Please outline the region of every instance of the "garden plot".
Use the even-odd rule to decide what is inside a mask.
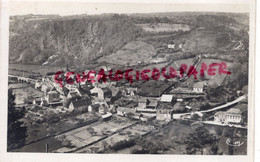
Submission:
[[[147,125],[134,125],[134,126],[124,129],[124,130],[117,133],[101,141],[100,141],[93,145],[87,147],[76,152],[83,153],[95,153],[98,151],[99,151],[108,146],[112,146],[118,143],[119,142],[131,139],[134,139],[140,137],[140,136],[145,134],[153,129],[153,126]]]
[[[55,137],[61,141],[69,141],[73,147],[69,148],[62,148],[55,151],[58,152],[59,152],[63,150],[70,151],[74,150],[77,148],[82,147],[93,142],[97,141],[101,139],[107,135],[109,135],[118,130],[126,127],[131,125],[135,123],[136,122],[126,121],[122,121],[120,122],[116,120],[111,120],[107,122],[98,123],[94,123],[80,128],[75,129],[71,131]]]

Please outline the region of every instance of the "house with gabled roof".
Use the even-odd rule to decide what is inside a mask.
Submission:
[[[88,106],[91,105],[91,100],[89,99],[79,99],[81,100],[76,100],[71,102],[69,106],[68,111],[73,112],[71,111],[78,112],[84,112],[88,110]]]

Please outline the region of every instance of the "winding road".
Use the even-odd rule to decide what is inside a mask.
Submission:
[[[226,104],[215,107],[208,110],[198,111],[196,112],[205,113],[212,112],[218,110],[223,109],[227,107],[237,103],[241,101],[247,97],[247,95],[242,95],[244,96],[241,96],[234,100],[230,102],[227,102]],[[174,114],[173,113],[173,118],[177,119],[184,115],[191,115],[191,112],[188,113]]]

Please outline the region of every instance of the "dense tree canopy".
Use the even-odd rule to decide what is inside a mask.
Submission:
[[[13,93],[12,89],[9,89],[8,92],[8,146],[8,150],[10,150],[21,146],[24,145],[27,135],[26,136],[27,130],[27,129],[22,121],[19,121],[19,119],[23,118],[25,114],[25,109],[24,107],[20,108],[16,108],[15,105],[15,96]]]
[[[214,135],[209,133],[209,132],[205,127],[201,126],[199,126],[191,133],[190,133],[185,142],[187,146],[186,145],[186,150],[187,154],[195,154],[199,149],[201,152],[202,155],[203,153],[202,149],[209,145],[210,146],[211,146],[217,142],[218,140]],[[213,149],[214,151],[217,149]]]

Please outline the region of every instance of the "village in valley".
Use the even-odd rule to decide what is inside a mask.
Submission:
[[[19,118],[26,130],[26,137],[23,143],[10,148],[10,152],[41,152],[64,153],[111,153],[134,154],[192,154],[215,155],[247,155],[247,124],[248,120],[247,81],[248,62],[243,59],[248,56],[248,49],[246,36],[240,38],[241,31],[246,31],[241,24],[237,24],[241,30],[235,29],[236,25],[229,29],[219,26],[208,25],[207,21],[213,21],[205,15],[198,18],[203,23],[196,26],[197,19],[186,26],[184,20],[173,17],[156,19],[136,15],[132,17],[123,15],[105,15],[104,19],[112,23],[129,21],[135,23],[139,30],[146,30],[142,36],[134,36],[132,40],[122,45],[122,49],[112,50],[112,54],[108,56],[97,57],[89,67],[80,65],[80,59],[73,65],[67,62],[82,56],[63,55],[67,57],[59,66],[51,64],[52,60],[60,61],[58,55],[52,55],[40,65],[30,64],[17,64],[27,55],[23,54],[18,60],[10,60],[9,67],[9,98],[13,98],[14,106],[24,112],[24,117]],[[213,76],[206,72],[204,78],[199,75],[197,79],[184,72],[182,77],[176,77],[168,79],[161,77],[157,80],[153,79],[130,82],[126,80],[115,81],[111,80],[97,81],[98,74],[93,74],[93,78],[96,82],[85,81],[68,84],[64,81],[63,87],[55,81],[55,75],[57,71],[63,71],[61,78],[65,78],[67,72],[83,72],[87,73],[91,70],[98,70],[102,68],[107,75],[111,70],[131,68],[141,71],[145,69],[152,69],[156,68],[161,71],[163,67],[174,67],[178,73],[181,64],[192,65],[199,70],[205,62],[208,65],[225,62],[231,74],[225,74]],[[84,19],[74,17],[62,18],[54,15],[53,18],[46,18],[48,23],[59,20],[68,23],[72,20]],[[211,45],[212,37],[219,37],[221,32],[232,33],[222,35],[231,42],[221,43],[222,38],[216,38],[216,44]],[[60,50],[68,46],[68,41],[62,45],[62,41],[58,36],[57,49]],[[38,16],[30,16],[21,20],[32,24]],[[97,35],[99,24],[95,23],[89,30],[93,30],[93,37]],[[41,47],[47,53],[50,47],[44,42],[46,38],[41,38],[43,43]],[[88,43],[82,41],[72,46],[80,44],[87,49]],[[159,30],[181,28],[175,31],[153,31],[157,29]],[[56,36],[51,31],[46,40]],[[172,24],[177,20],[185,24]],[[22,36],[17,34],[11,33],[11,37]],[[76,75],[70,75],[71,78],[76,80]],[[10,22],[16,22],[14,17]],[[106,50],[101,46],[100,51]],[[94,17],[92,21],[99,18]]]
[[[246,95],[241,91],[237,92],[237,98],[220,105],[216,105],[208,110],[198,106],[201,101],[195,99],[205,97],[205,90],[207,86],[205,82],[194,82],[192,87],[185,86],[185,81],[179,79],[175,79],[175,84],[171,85],[170,89],[161,94],[156,97],[146,97],[138,95],[138,88],[118,84],[116,81],[98,82],[91,83],[87,80],[80,83],[66,84],[62,87],[54,81],[54,75],[49,75],[39,79],[32,79],[24,77],[10,75],[9,78],[13,83],[9,86],[22,85],[31,89],[31,95],[25,94],[23,104],[27,111],[25,118],[26,123],[32,128],[31,132],[32,140],[29,144],[47,137],[52,137],[61,142],[60,148],[52,148],[51,152],[81,152],[96,153],[106,151],[108,145],[113,148],[122,143],[124,149],[124,144],[129,145],[130,141],[141,137],[154,132],[157,128],[162,128],[172,122],[181,121],[187,121],[193,123],[204,123],[212,126],[229,127],[233,127],[243,129],[247,129],[247,106]],[[39,151],[43,151],[42,149],[48,149],[47,141],[44,145]],[[39,127],[46,127],[46,132],[42,133]],[[181,82],[180,86],[176,88],[176,82]],[[13,94],[17,95],[16,87]],[[95,74],[94,79],[98,77]],[[108,69],[103,66],[102,68]]]

